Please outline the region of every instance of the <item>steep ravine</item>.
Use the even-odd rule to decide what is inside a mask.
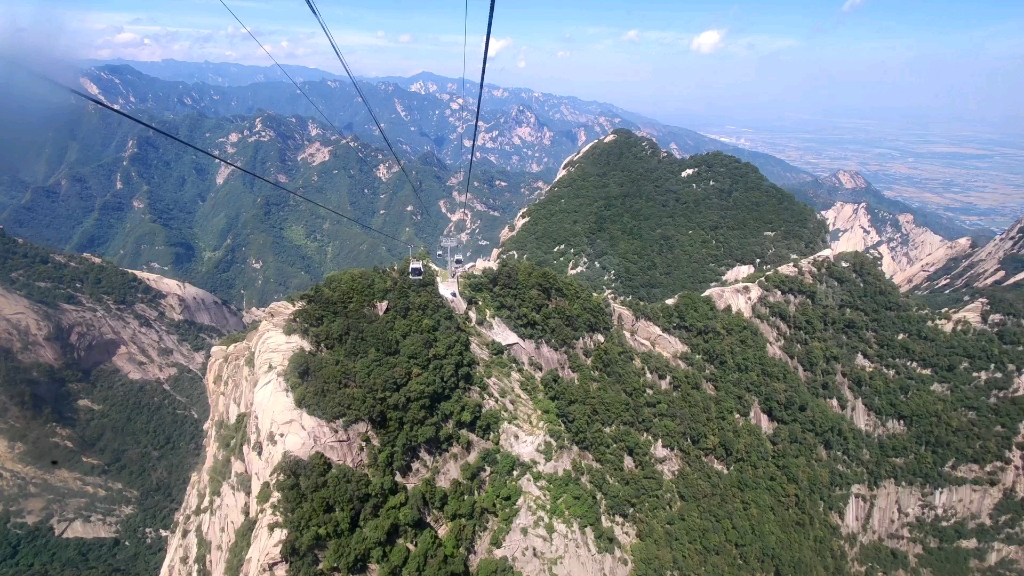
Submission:
[[[35,568],[61,574],[56,557],[71,546],[90,546],[97,552],[79,570],[121,569],[133,573],[158,560],[159,548],[150,545],[171,526],[161,506],[178,504],[193,457],[198,456],[201,421],[205,418],[205,399],[199,386],[206,361],[205,346],[225,334],[245,327],[238,312],[211,294],[192,285],[151,274],[134,275],[92,256],[57,253],[6,234],[0,227],[0,510],[14,522],[25,522],[16,532],[38,523],[52,526],[52,534],[40,533],[22,539],[21,545],[48,550],[30,554]],[[133,549],[120,557],[102,550],[106,540],[115,536]],[[53,539],[93,539],[93,543],[64,543]]]

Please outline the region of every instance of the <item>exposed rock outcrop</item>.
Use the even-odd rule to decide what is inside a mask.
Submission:
[[[885,434],[905,432],[905,426],[902,422],[888,421],[883,422],[865,406],[861,398],[855,397],[849,388],[849,382],[841,372],[837,372],[836,379],[840,388],[843,393],[846,404],[845,411],[840,405],[837,399],[833,398],[828,401],[829,406],[836,412],[847,416],[857,428],[869,434],[877,436]]]
[[[893,480],[886,481],[873,490],[864,485],[853,485],[841,524],[843,534],[853,536],[859,544],[880,540],[890,547],[900,549],[912,555],[921,552],[921,545],[912,539],[911,526],[916,521],[941,518],[948,520],[966,520],[969,525],[992,523],[991,514],[996,504],[1007,493],[1020,497],[1024,494],[1024,453],[1014,447],[1009,454],[1010,465],[999,463],[989,465],[983,472],[975,466],[954,470],[959,476],[972,477],[983,474],[995,480],[982,485],[966,484],[940,488],[897,485]],[[989,545],[990,549],[985,564],[991,564],[1006,556],[1017,557],[1022,553],[1019,546]]]
[[[213,576],[222,576],[235,532],[248,515],[256,521],[241,575],[285,574],[287,567],[282,562],[279,550],[286,532],[274,523],[279,520],[271,509],[272,502],[259,504],[256,498],[263,482],[272,482],[273,470],[286,453],[305,458],[316,450],[335,461],[358,467],[365,462],[361,436],[369,430],[366,425],[358,424],[345,428],[313,417],[296,407],[283,375],[292,354],[306,345],[298,335],[284,335],[283,327],[295,308],[290,303],[274,303],[264,310],[262,324],[243,341],[228,348],[215,347],[211,353],[206,382],[212,414],[207,424],[206,457],[203,466],[193,474],[182,506],[177,515],[177,528],[170,539],[161,575],[194,575],[198,559]],[[237,421],[243,422],[246,441],[238,454],[225,454],[218,441],[218,432]],[[212,480],[226,467],[229,471],[217,481]],[[219,491],[213,494],[213,488],[219,484]]]
[[[857,251],[869,253],[880,258],[882,271],[905,291],[923,284],[929,275],[940,269],[950,260],[961,257],[969,252],[972,240],[966,237],[951,241],[943,238],[925,227],[916,224],[911,214],[890,215],[870,208],[865,202],[858,204],[839,202],[823,213],[831,232],[831,248],[834,253]]]
[[[60,363],[62,356],[61,351],[57,343],[49,338],[55,328],[46,309],[13,292],[0,287],[0,342],[8,346],[24,360],[34,360],[52,364]]]
[[[483,557],[507,557],[516,569],[526,576],[591,574],[603,576],[623,575],[630,573],[631,559],[620,547],[611,552],[599,552],[591,529],[581,529],[576,522],[569,522],[564,518],[551,516],[549,498],[542,479],[537,483],[530,474],[526,474],[518,481],[523,493],[517,503],[518,512],[512,523],[511,529],[499,548],[491,549],[488,532],[477,539],[474,562]],[[508,374],[497,374],[487,379],[487,391],[484,402],[487,407],[502,407],[513,417],[500,428],[499,446],[545,474],[559,474],[571,469],[575,461],[596,465],[592,456],[572,444],[555,449],[556,443],[549,434],[542,415],[521,385],[530,374],[520,374],[519,369],[534,372],[533,368],[520,368]],[[531,362],[548,363],[556,370],[565,357],[563,353],[521,346],[531,341],[522,339],[497,318],[490,318],[480,330],[485,337],[506,345],[513,354],[519,351],[521,355],[515,357],[526,367]],[[636,529],[620,521],[611,524],[622,545],[629,546]],[[679,460],[670,450],[663,457],[665,470],[672,474],[680,467]],[[490,357],[478,340],[471,349],[483,362]]]
[[[840,188],[851,190],[854,189],[862,189],[867,188],[869,184],[860,173],[850,170],[844,170],[840,169],[821,179],[823,183]]]
[[[507,347],[510,353],[525,366],[538,365],[537,371],[541,373],[550,370],[556,370],[564,377],[572,377],[567,357],[564,353],[554,349],[544,342],[537,343],[532,340],[521,338],[506,325],[500,318],[492,317],[485,321],[481,329],[490,339],[498,342]]]
[[[980,298],[952,312],[949,320],[940,322],[940,326],[948,333],[963,322],[972,327],[979,327],[985,325],[983,321],[983,315],[988,304],[987,298]]]
[[[488,552],[493,557],[506,556],[516,569],[526,575],[574,576],[583,574],[599,576],[625,576],[630,573],[632,565],[630,557],[617,548],[613,553],[600,553],[591,529],[580,529],[578,525],[568,526],[557,519],[550,518],[546,493],[536,484],[528,473],[520,481],[522,495],[518,503],[519,512],[512,522],[511,531],[499,548]]]
[[[755,399],[748,417],[749,421],[754,425],[760,427],[765,434],[771,434],[777,426],[777,423],[772,420],[762,411],[758,400]]]
[[[725,273],[722,278],[724,282],[729,283],[738,282],[756,271],[756,267],[752,265],[737,265]]]
[[[507,240],[516,234],[525,223],[529,221],[529,217],[525,215],[527,208],[523,208],[517,215],[510,227],[503,228],[499,236],[499,243],[503,244]],[[496,260],[498,254],[492,254],[492,260]]]
[[[245,326],[239,312],[210,293],[190,284],[146,272],[131,270],[131,272],[155,289],[165,294],[162,307],[169,318],[176,320],[185,319],[215,327],[225,332],[235,332],[244,330]]]
[[[682,467],[681,459],[675,451],[669,448],[664,447],[661,439],[658,439],[652,446],[651,453],[657,463],[656,467],[663,474],[666,479],[670,479],[674,478]]]
[[[734,313],[739,313],[748,318],[752,317],[754,304],[763,296],[764,290],[757,283],[741,283],[728,286],[711,288],[705,291],[703,295],[712,299],[719,310],[731,308]]]
[[[163,380],[177,373],[177,364],[199,371],[205,359],[204,354],[195,352],[177,338],[174,333],[161,323],[151,321],[157,318],[156,312],[141,304],[133,308],[101,307],[85,304],[61,304],[55,307],[42,306],[4,288],[0,288],[0,343],[10,348],[23,360],[57,364],[65,359],[66,351],[61,349],[60,340],[64,341],[72,348],[74,359],[84,368],[92,368],[109,360],[121,371],[132,379]]]
[[[690,350],[687,346],[674,336],[665,333],[654,323],[644,319],[638,319],[629,308],[612,302],[613,323],[621,327],[627,339],[633,348],[641,352],[654,351],[665,357],[669,362],[681,367],[682,363],[678,359],[679,354]]]
[[[937,279],[931,286],[945,291],[965,287],[1005,286],[1014,284],[1024,279],[1024,273],[1020,269],[1020,263],[1024,258],[1024,217],[969,257],[951,273],[944,277]]]

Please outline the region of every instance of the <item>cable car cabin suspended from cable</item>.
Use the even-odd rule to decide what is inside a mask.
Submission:
[[[436,257],[439,259],[443,257],[444,254],[442,250],[440,249],[438,249],[436,253]]]
[[[424,272],[422,261],[418,260],[411,260],[409,270],[409,277],[415,280],[419,280],[423,278]]]
[[[457,253],[454,258],[454,264],[460,266],[462,265],[464,261],[463,256],[462,254],[458,253]]]

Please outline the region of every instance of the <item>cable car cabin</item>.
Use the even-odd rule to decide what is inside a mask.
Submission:
[[[424,274],[423,265],[420,260],[412,260],[410,264],[409,273],[409,277],[412,279],[418,280],[422,279]]]
[[[457,265],[461,266],[462,265],[464,261],[463,256],[462,254],[456,254],[454,258],[454,264]]]
[[[443,257],[444,254],[442,250],[438,249],[436,253],[436,257],[439,259]]]

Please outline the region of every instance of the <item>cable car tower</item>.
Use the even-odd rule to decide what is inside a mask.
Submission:
[[[451,248],[458,246],[458,240],[453,237],[441,237],[441,246],[447,249],[447,256],[446,260],[449,271],[451,273],[453,272],[452,265],[452,261]],[[441,252],[439,249],[439,255]]]

